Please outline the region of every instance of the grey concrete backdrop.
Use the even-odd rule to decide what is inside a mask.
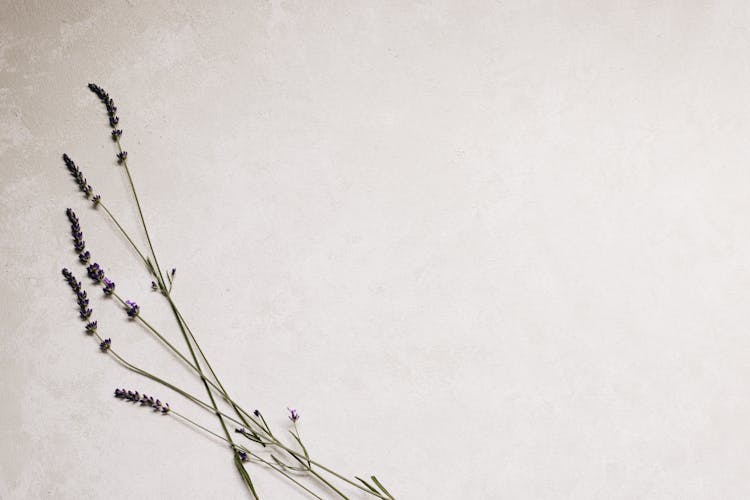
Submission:
[[[81,198],[59,158],[67,151],[84,170],[90,182],[143,244],[122,168],[117,167],[102,108],[85,84],[97,81],[118,103],[130,163],[163,265],[178,268],[174,294],[228,388],[250,408],[258,408],[283,432],[287,406],[299,408],[301,432],[314,456],[350,475],[377,474],[402,499],[747,499],[750,495],[750,9],[745,1],[229,2],[61,1],[0,3],[0,162],[2,283],[0,287],[0,498],[11,499],[247,498],[224,446],[185,426],[115,400],[110,392],[119,385],[158,395],[216,430],[216,421],[155,384],[124,371],[85,336],[59,269],[66,265],[83,277],[69,241],[65,207],[78,210],[90,248],[126,297],[139,300],[143,314],[177,344],[180,336],[144,272],[112,225]],[[102,333],[133,361],[201,392],[199,383],[149,335],[95,293],[94,308]],[[262,498],[306,498],[270,473],[254,473]]]

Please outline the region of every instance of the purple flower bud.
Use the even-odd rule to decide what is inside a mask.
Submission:
[[[255,411],[253,412],[256,417],[260,417],[261,414],[260,414],[259,410],[255,409],[257,410],[253,410]]]
[[[113,140],[118,141],[122,134],[122,130],[118,129],[116,129],[112,131],[112,136]]]
[[[91,309],[87,308],[81,308],[80,312],[79,312],[81,320],[88,320],[93,312]]]
[[[125,161],[126,160],[128,155],[127,151],[123,151],[118,153],[117,154],[118,163],[121,163]]]
[[[93,196],[92,201],[92,202],[95,208],[96,207],[100,204],[101,196],[97,194],[98,195]]]
[[[110,349],[111,345],[111,339],[108,338],[106,339],[100,343],[100,350],[103,352],[105,352]]]
[[[100,267],[98,263],[93,263],[87,267],[87,272],[89,277],[93,280],[99,283],[105,278],[104,270]]]
[[[107,278],[105,277],[103,281],[104,283],[103,291],[105,295],[112,295],[115,289],[115,283]]]
[[[128,300],[126,301],[127,309],[126,307],[127,315],[131,318],[135,318],[139,313],[139,306],[133,301]]]
[[[88,263],[89,259],[90,259],[91,255],[89,251],[86,251],[79,254],[79,261],[84,264]]]
[[[90,335],[94,333],[97,329],[97,321],[88,322],[85,326],[86,333]]]
[[[288,408],[289,412],[290,413],[289,418],[292,422],[296,422],[300,417],[296,409],[292,409]]]
[[[244,462],[248,461],[248,455],[245,451],[239,450],[238,452],[238,456],[242,462]]]

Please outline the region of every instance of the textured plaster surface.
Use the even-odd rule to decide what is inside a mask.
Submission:
[[[102,107],[84,86],[94,80],[117,100],[130,162],[163,266],[178,269],[174,294],[227,387],[248,407],[261,409],[275,428],[287,427],[286,406],[299,408],[301,432],[314,456],[349,475],[378,474],[399,499],[745,499],[750,497],[750,194],[750,9],[745,2],[594,1],[442,2],[118,2],[112,1],[0,2],[0,360],[0,499],[247,498],[225,447],[186,426],[112,399],[111,390],[122,385],[159,396],[217,431],[216,420],[156,385],[123,370],[84,335],[59,269],[66,265],[84,277],[70,246],[65,207],[77,209],[91,250],[127,297],[140,301],[143,314],[181,346],[172,318],[116,229],[79,196],[59,157],[67,151],[83,169],[92,184],[143,245],[123,171],[115,164]],[[199,393],[202,387],[176,359],[91,288],[99,326],[124,356]],[[253,475],[264,499],[306,498],[273,475],[258,470]]]

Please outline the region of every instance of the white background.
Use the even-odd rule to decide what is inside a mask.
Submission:
[[[126,297],[139,301],[142,314],[178,344],[181,340],[167,308],[149,289],[150,280],[110,222],[87,204],[66,173],[60,154],[68,152],[106,202],[143,244],[123,170],[116,165],[103,108],[85,84],[100,83],[116,100],[131,165],[162,264],[178,269],[174,294],[229,390],[249,408],[260,408],[274,427],[284,432],[287,405],[300,409],[300,431],[314,456],[348,475],[378,475],[399,499],[742,499],[750,497],[750,192],[750,9],[742,1],[294,2],[4,2],[0,12],[1,336],[0,498],[9,499],[247,498],[225,446],[183,425],[113,399],[111,390],[123,386],[154,394],[217,430],[215,419],[171,393],[122,369],[86,337],[60,270],[64,265],[85,276],[72,251],[65,207],[78,211],[90,249]],[[125,357],[201,393],[200,384],[148,334],[89,285],[101,331]],[[250,469],[263,499],[305,498],[269,472]]]

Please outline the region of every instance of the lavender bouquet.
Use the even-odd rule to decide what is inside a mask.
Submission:
[[[115,398],[145,407],[163,416],[181,420],[200,431],[225,442],[232,455],[233,462],[252,498],[260,498],[251,478],[256,469],[278,473],[314,498],[324,498],[317,494],[325,490],[331,497],[348,498],[344,491],[352,490],[369,497],[388,500],[395,499],[375,476],[365,479],[358,477],[348,478],[313,459],[302,441],[297,425],[300,415],[295,409],[288,409],[290,443],[283,442],[272,430],[259,410],[248,411],[233,399],[218,377],[200,346],[194,334],[171,295],[177,269],[163,270],[155,252],[128,163],[128,153],[122,147],[120,121],[114,101],[105,90],[95,84],[88,84],[89,88],[105,105],[112,139],[116,147],[116,162],[124,169],[147,244],[146,248],[139,247],[107,205],[100,195],[96,194],[78,166],[67,154],[62,155],[65,165],[80,190],[96,209],[111,221],[122,234],[149,275],[152,290],[163,297],[174,318],[185,344],[181,349],[174,345],[143,316],[138,304],[118,289],[114,280],[93,257],[85,242],[79,218],[71,207],[65,211],[71,226],[73,248],[92,285],[101,288],[104,298],[119,306],[134,323],[139,323],[159,340],[162,346],[172,353],[200,379],[206,392],[205,396],[194,395],[158,375],[140,368],[118,353],[110,338],[106,338],[94,315],[91,305],[92,297],[71,270],[64,268],[61,273],[76,297],[79,319],[85,323],[85,333],[96,340],[101,351],[123,367],[181,395],[198,410],[210,412],[216,416],[219,426],[214,431],[200,424],[162,400],[135,390],[120,388],[113,390]],[[231,410],[221,411],[217,402],[225,402]]]

